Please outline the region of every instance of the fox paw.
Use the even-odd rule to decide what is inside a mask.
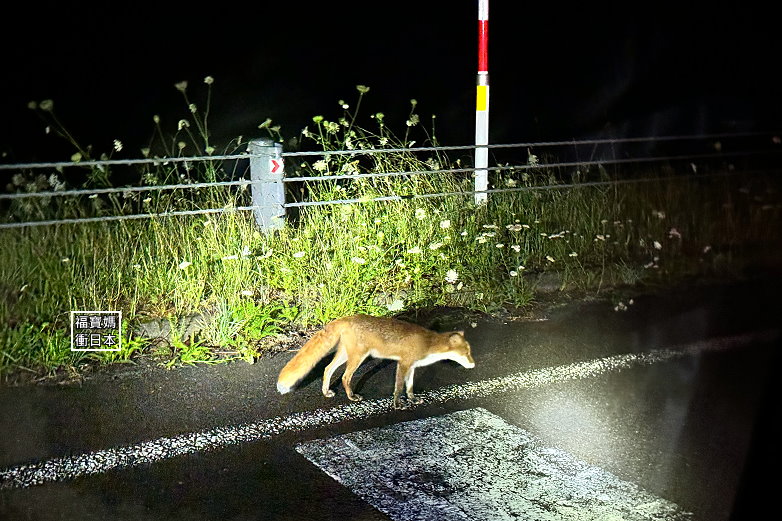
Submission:
[[[359,401],[363,400],[363,397],[360,395],[354,393],[348,398],[352,401]]]
[[[407,409],[414,405],[418,405],[424,402],[421,398],[413,397],[412,398],[408,397],[406,401],[403,402],[400,398],[395,398],[393,401],[393,405],[394,409],[398,409],[399,410],[403,409]]]
[[[335,396],[335,392],[331,390],[328,390],[322,393],[327,398],[331,398]]]

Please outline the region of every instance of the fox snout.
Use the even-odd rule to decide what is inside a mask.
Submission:
[[[470,369],[475,367],[475,363],[473,357],[472,359],[471,353],[459,358],[458,363],[464,367]]]

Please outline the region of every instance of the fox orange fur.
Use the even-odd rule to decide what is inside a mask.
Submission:
[[[462,331],[439,333],[414,324],[395,319],[362,315],[354,315],[332,321],[314,335],[285,366],[278,377],[277,388],[282,395],[288,392],[323,358],[336,349],[336,354],[324,371],[322,386],[322,394],[330,399],[335,393],[330,388],[331,377],[337,368],[347,363],[342,382],[348,398],[355,402],[363,398],[352,391],[351,380],[355,371],[368,356],[396,360],[397,366],[393,402],[395,408],[400,408],[400,396],[404,383],[409,403],[421,403],[413,394],[413,381],[415,368],[431,364],[441,360],[454,360],[466,368],[473,368],[475,363],[471,355],[471,349]]]

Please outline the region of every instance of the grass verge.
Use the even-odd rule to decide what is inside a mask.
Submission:
[[[516,192],[490,194],[488,205],[474,206],[471,194],[377,202],[373,198],[395,195],[468,192],[473,188],[470,174],[445,172],[345,180],[317,180],[290,187],[292,196],[314,200],[359,199],[356,203],[302,208],[281,230],[262,235],[248,213],[229,210],[250,204],[248,190],[219,187],[134,194],[130,196],[41,198],[9,206],[11,218],[29,220],[212,208],[228,210],[220,214],[21,228],[0,230],[0,374],[7,381],[82,373],[90,367],[132,362],[140,356],[149,356],[168,366],[240,359],[251,362],[272,346],[275,335],[288,330],[305,328],[353,313],[392,315],[445,305],[490,313],[508,307],[524,310],[534,303],[538,286],[553,279],[558,289],[597,294],[612,286],[670,282],[686,276],[740,272],[748,259],[775,258],[779,251],[782,210],[776,178],[762,174],[671,178],[669,169],[646,170],[644,182],[614,183],[621,174],[586,166],[567,172],[535,168],[536,158],[530,154],[524,171],[511,167],[492,173],[491,186],[519,188]],[[357,126],[357,113],[341,102],[345,113],[334,122],[316,115],[313,130],[304,129],[302,139],[322,150],[370,150],[413,147],[413,131],[424,134],[420,144],[438,145],[434,131],[421,130],[414,101],[401,138],[391,133],[381,112],[371,115],[374,131]],[[463,162],[436,151],[426,156],[405,151],[380,154],[330,155],[312,161],[288,162],[289,175],[324,176],[339,174],[458,170]],[[121,352],[82,353],[70,351],[69,316],[70,310],[122,310],[125,323]],[[136,172],[142,187],[161,183],[225,180],[235,175],[228,165],[217,162],[167,164],[163,161]],[[206,122],[188,101],[186,85],[178,84],[197,123],[179,123],[173,138],[165,139],[158,125],[160,155],[170,157],[194,146],[199,154],[212,154]],[[22,171],[12,183],[17,191],[75,184],[55,171],[49,177]],[[142,323],[162,319],[170,322],[170,342],[153,346],[140,332]],[[113,173],[106,167],[91,167],[79,176],[83,187],[109,186]],[[196,333],[178,327],[181,318],[194,314],[210,318]],[[74,162],[88,157],[89,147],[77,147]],[[268,120],[259,126],[279,138],[279,131]],[[564,182],[606,180],[604,186]],[[358,107],[368,88],[359,86]],[[143,153],[155,155],[154,146]]]

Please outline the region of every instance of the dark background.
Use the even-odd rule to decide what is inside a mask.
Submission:
[[[391,129],[403,134],[410,98],[416,98],[422,122],[428,126],[430,114],[437,114],[437,136],[442,144],[469,145],[474,137],[475,80],[477,61],[477,0],[422,1],[410,2],[211,2],[202,7],[184,2],[80,3],[6,3],[2,10],[2,148],[5,162],[68,158],[73,150],[64,141],[44,133],[44,125],[26,103],[53,98],[56,115],[82,144],[93,144],[95,153],[110,152],[114,138],[126,145],[115,157],[137,158],[152,134],[154,114],[162,117],[164,130],[174,132],[177,120],[191,116],[174,83],[188,79],[191,101],[205,108],[205,75],[214,76],[210,126],[217,148],[235,136],[260,137],[267,135],[256,127],[268,117],[281,126],[284,139],[295,137],[316,113],[335,121],[341,114],[339,98],[355,106],[357,83],[372,87],[362,106],[362,126],[371,127],[370,113],[384,111]],[[601,136],[639,136],[778,129],[782,112],[779,93],[780,27],[768,4],[743,2],[605,3],[518,2],[493,0],[490,4],[491,139],[494,143]]]

